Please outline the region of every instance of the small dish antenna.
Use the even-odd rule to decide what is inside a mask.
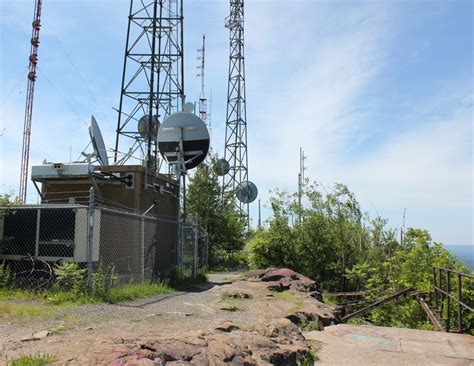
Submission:
[[[96,120],[92,114],[91,119],[91,124],[89,128],[89,133],[92,145],[93,145],[94,151],[98,161],[103,165],[108,166],[109,162],[104,142],[100,129]]]
[[[137,128],[140,135],[143,139],[148,140],[149,125],[149,121],[150,119],[148,115],[143,115],[138,122]],[[150,136],[153,141],[157,139],[156,138],[157,132],[159,128],[160,123],[159,125],[158,117],[156,115],[151,117],[152,122],[150,132],[151,136]]]
[[[182,162],[181,168],[192,169],[199,165],[205,158],[209,150],[210,138],[207,128],[203,121],[197,116],[192,113],[183,111],[172,114],[165,119],[161,125],[158,132],[158,145],[161,155],[171,164],[178,164],[181,159]]]
[[[194,113],[194,104],[190,102],[188,102],[184,104],[182,108],[184,112],[193,113]]]
[[[238,185],[236,195],[237,199],[243,203],[247,204],[252,202],[256,199],[258,194],[258,190],[256,186],[253,182],[249,181],[244,181]]]
[[[223,159],[219,159],[215,162],[214,169],[215,171],[218,176],[223,176],[229,173],[230,169],[230,165],[227,160]]]

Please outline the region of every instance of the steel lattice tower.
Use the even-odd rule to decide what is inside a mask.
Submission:
[[[147,168],[158,170],[157,158],[158,152],[156,137],[157,129],[153,129],[152,123],[148,123],[146,134],[139,133],[137,124],[141,117],[148,116],[148,122],[156,118],[160,123],[169,115],[180,110],[184,102],[183,25],[183,0],[131,0],[122,79],[121,93],[118,112],[114,162],[119,161],[119,152],[126,152],[128,156],[120,163],[124,163],[131,156],[148,158]],[[123,151],[124,147],[129,150]]]
[[[36,81],[36,70],[38,59],[39,35],[41,24],[41,16],[42,0],[35,0],[34,16],[32,25],[31,50],[30,48],[29,64],[28,81],[26,101],[24,121],[24,126],[22,152],[20,179],[20,187],[19,198],[24,204],[26,201],[28,177],[30,143],[33,105],[35,81]]]
[[[224,159],[228,161],[230,168],[229,173],[223,177],[223,193],[234,192],[241,183],[248,180],[247,130],[246,109],[245,74],[244,39],[244,0],[230,0],[230,16],[226,18],[226,26],[230,31],[230,46],[229,69],[226,122],[225,145]],[[248,217],[249,209],[248,204],[239,203],[239,207],[242,213]]]

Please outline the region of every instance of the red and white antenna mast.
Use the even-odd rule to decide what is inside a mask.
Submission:
[[[19,196],[22,203],[26,202],[28,175],[30,141],[32,116],[34,93],[34,89],[36,77],[36,69],[38,60],[39,34],[41,23],[41,12],[42,0],[35,0],[34,18],[32,24],[32,30],[31,47],[29,59],[28,85],[27,90],[24,124],[23,140],[20,183],[20,192]]]
[[[198,60],[200,60],[200,64],[198,67],[199,73],[197,76],[201,78],[201,91],[199,99],[199,114],[202,121],[207,125],[207,100],[205,96],[205,35],[203,35],[202,40],[202,48],[198,49],[199,57],[198,55]],[[210,130],[210,126],[209,127]]]

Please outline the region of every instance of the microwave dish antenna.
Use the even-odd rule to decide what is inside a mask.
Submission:
[[[98,124],[94,116],[92,114],[91,119],[91,124],[89,128],[89,133],[91,141],[97,160],[103,165],[108,166],[109,162],[103,137]]]
[[[239,201],[245,204],[247,204],[251,203],[257,198],[258,194],[258,190],[256,186],[253,182],[249,181],[244,181],[237,186],[236,196]]]
[[[184,112],[193,113],[194,113],[194,104],[190,102],[188,102],[184,104],[182,108]]]
[[[156,138],[157,134],[160,124],[158,120],[158,116],[154,115],[151,119],[152,123],[151,124],[151,129],[149,129],[149,121],[150,119],[148,115],[145,115],[138,120],[137,128],[140,135],[144,140],[148,141],[149,135],[149,130],[150,132],[150,136],[151,140],[156,141]]]
[[[214,169],[215,171],[218,176],[223,176],[229,173],[230,169],[230,165],[228,161],[224,159],[219,159],[215,162]]]
[[[179,164],[180,168],[193,169],[203,162],[206,157],[209,150],[210,138],[207,128],[203,121],[197,116],[192,113],[182,111],[174,113],[166,118],[161,125],[158,132],[158,144],[159,150],[164,159],[170,164]]]

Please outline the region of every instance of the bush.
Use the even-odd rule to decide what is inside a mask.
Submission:
[[[107,302],[111,302],[111,298],[110,293],[111,289],[116,285],[118,277],[116,276],[116,272],[115,265],[105,265],[101,260],[97,269],[93,272],[92,277],[92,296]]]
[[[86,279],[85,275],[87,270],[85,269],[81,269],[78,264],[63,261],[54,268],[54,273],[56,277],[55,288],[64,291],[71,291],[77,294],[84,292],[86,287]]]
[[[0,265],[0,288],[4,288],[5,289],[11,286],[11,271],[8,265],[4,262],[3,261]]]

